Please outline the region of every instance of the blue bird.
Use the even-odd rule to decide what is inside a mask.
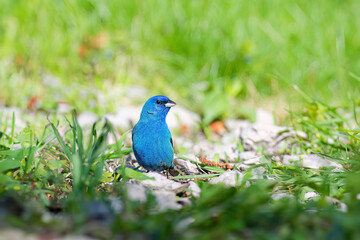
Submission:
[[[174,167],[173,160],[174,155],[172,137],[166,122],[166,117],[171,107],[175,106],[177,104],[165,96],[159,95],[158,96],[154,96],[147,100],[142,109],[139,122],[134,127],[132,131],[133,151],[138,163],[147,170],[160,171],[170,169]]]

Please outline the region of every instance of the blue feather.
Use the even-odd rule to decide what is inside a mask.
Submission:
[[[158,171],[170,169],[174,167],[173,162],[174,152],[172,142],[172,137],[166,122],[166,117],[171,107],[175,105],[175,103],[165,96],[158,95],[153,97],[146,101],[141,112],[140,119],[133,129],[132,132],[133,148],[134,154],[139,164],[143,167],[148,170]]]

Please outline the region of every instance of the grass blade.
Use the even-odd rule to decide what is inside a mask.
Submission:
[[[50,123],[50,127],[51,126],[54,133],[58,141],[66,156],[70,161],[72,156],[72,155],[69,148],[62,139],[59,132],[52,122],[48,119]]]
[[[196,179],[209,178],[213,178],[218,176],[221,174],[202,174],[198,175],[190,175],[176,176],[169,178],[172,179]]]

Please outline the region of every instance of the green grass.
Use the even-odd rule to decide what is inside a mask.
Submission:
[[[265,156],[265,161],[259,165],[265,168],[267,179],[251,180],[251,169],[244,172],[244,178],[239,187],[226,188],[222,185],[210,185],[206,180],[217,176],[225,170],[203,164],[198,166],[206,174],[177,176],[172,179],[203,178],[196,181],[202,190],[200,197],[190,199],[192,203],[179,210],[156,211],[156,199],[149,193],[146,202],[131,200],[127,197],[126,182],[130,178],[140,181],[149,178],[143,174],[127,168],[121,168],[116,175],[103,170],[115,160],[123,159],[132,151],[124,145],[124,135],[118,138],[112,126],[107,121],[95,123],[91,129],[83,130],[79,125],[74,110],[71,120],[67,120],[67,127],[50,122],[39,137],[29,126],[12,136],[1,131],[0,172],[0,219],[4,226],[11,226],[40,234],[47,232],[60,235],[73,233],[84,234],[102,239],[134,236],[161,239],[217,239],[221,238],[270,239],[308,238],[325,239],[332,237],[336,239],[356,239],[360,233],[358,227],[360,208],[360,202],[357,198],[360,191],[358,182],[360,173],[359,130],[347,130],[346,122],[352,119],[340,115],[338,109],[316,102],[310,102],[307,110],[313,109],[300,115],[292,114],[294,128],[307,132],[308,138],[299,140],[297,146],[290,150],[300,153],[315,152],[329,157],[343,166],[344,170],[340,172],[334,171],[333,167],[316,170],[294,165],[282,165],[270,160],[271,156]],[[272,199],[272,194],[285,193],[292,197],[276,200]],[[305,199],[305,193],[315,191],[320,195],[311,199]],[[114,212],[113,199],[122,203],[119,212]],[[107,145],[107,139],[111,134],[115,141],[113,145]],[[340,203],[347,205],[347,212],[339,211]],[[179,197],[186,193],[186,189],[179,192]],[[246,181],[251,182],[250,186],[245,185]],[[11,129],[15,129],[13,120]],[[336,202],[329,202],[329,198]],[[12,208],[7,207],[11,203]]]
[[[291,87],[296,84],[307,93],[329,103],[349,107],[352,100],[359,95],[360,64],[356,54],[359,50],[360,34],[356,30],[360,23],[359,11],[360,5],[358,1],[233,1],[159,1],[31,1],[1,1],[0,6],[1,21],[0,26],[0,56],[1,100],[7,105],[25,106],[30,96],[38,96],[41,107],[48,110],[56,107],[55,101],[69,101],[72,106],[82,110],[93,110],[100,114],[113,109],[126,93],[125,85],[140,84],[151,89],[151,93],[163,93],[203,114],[205,123],[222,116],[246,116],[247,108],[238,107],[239,102],[249,106],[260,105],[271,110],[275,107],[279,111],[290,106],[298,106],[300,97]],[[47,73],[59,79],[59,87],[45,86]],[[88,50],[83,58],[78,55],[81,45]],[[104,93],[105,102],[97,100],[100,92]],[[12,94],[20,89],[22,95]]]

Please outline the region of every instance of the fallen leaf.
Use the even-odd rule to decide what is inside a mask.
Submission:
[[[108,35],[105,33],[102,32],[92,37],[90,44],[90,48],[91,47],[95,49],[99,49],[105,47],[108,43]]]
[[[225,125],[224,124],[222,121],[214,121],[216,122],[212,122],[209,127],[210,127],[211,130],[217,134],[219,134],[220,135],[225,133],[226,129]]]
[[[33,96],[28,100],[27,107],[30,108],[34,108],[37,102],[38,98],[37,96]]]
[[[86,55],[88,51],[87,47],[84,45],[80,45],[78,49],[78,55],[82,58],[84,58]]]

